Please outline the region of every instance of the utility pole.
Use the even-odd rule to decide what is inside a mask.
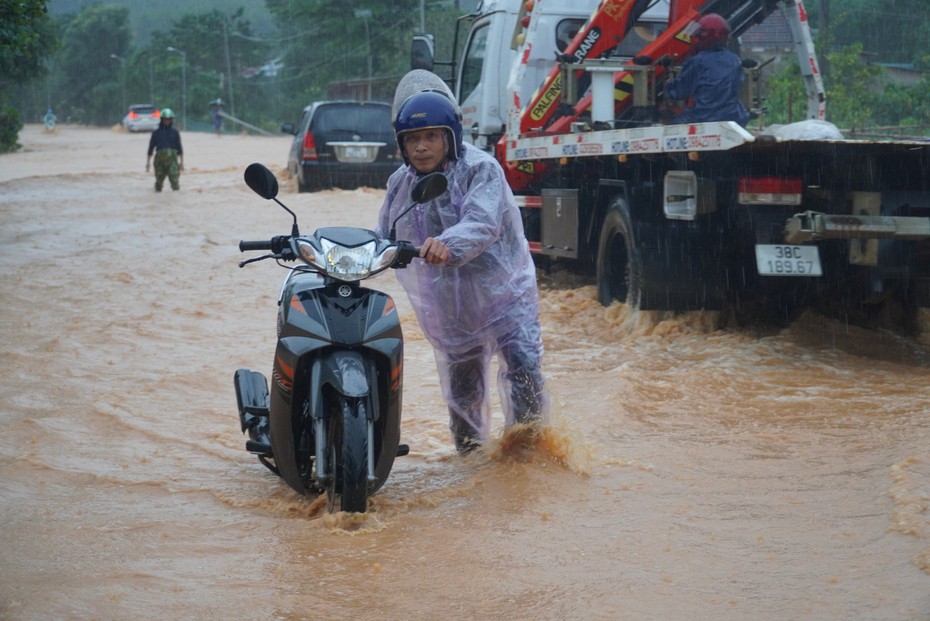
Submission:
[[[820,12],[818,19],[818,25],[821,30],[825,30],[829,25],[830,18],[829,13],[829,0],[820,0],[819,4]]]
[[[120,63],[120,79],[122,95],[122,112],[125,113],[127,109],[126,100],[126,68],[125,66],[126,62],[125,58],[115,54],[110,54],[111,59],[118,60]]]
[[[186,57],[186,53],[172,46],[166,47],[167,51],[180,54],[182,58],[182,129],[186,131],[186,109],[187,111],[186,96],[187,89],[186,82],[186,72],[187,68]]]
[[[223,24],[224,42],[227,71],[229,94],[228,92],[230,111],[230,115],[234,117],[236,116],[234,103],[233,84],[231,69],[228,34],[228,19],[224,15]]]
[[[372,53],[368,19],[372,17],[372,11],[368,9],[356,9],[354,12],[356,18],[360,18],[363,19],[365,28],[367,45],[367,51],[368,61],[367,66],[368,70],[367,99],[372,99]]]

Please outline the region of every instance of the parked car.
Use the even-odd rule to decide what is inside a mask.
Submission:
[[[296,178],[298,190],[302,192],[332,188],[353,189],[361,186],[385,187],[388,178],[402,163],[393,130],[390,104],[370,101],[344,100],[340,101],[317,101],[306,107],[297,126],[287,123],[281,126],[282,131],[294,135],[288,158],[288,171]]]
[[[158,128],[160,123],[160,110],[153,105],[149,104],[132,104],[129,109],[121,124],[131,132],[150,132]]]

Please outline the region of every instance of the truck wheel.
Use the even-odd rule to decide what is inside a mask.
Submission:
[[[642,276],[642,262],[636,247],[635,238],[628,206],[623,201],[617,200],[612,203],[605,216],[602,226],[599,240],[596,271],[597,275],[598,301],[606,307],[616,300],[626,304],[632,310],[638,310],[641,298]]]

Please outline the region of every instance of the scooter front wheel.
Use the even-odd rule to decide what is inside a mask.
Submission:
[[[328,420],[327,441],[328,460],[334,474],[326,485],[326,489],[330,507],[334,508],[338,497],[340,511],[349,512],[366,512],[369,492],[367,476],[368,448],[366,400],[339,396],[339,415]]]

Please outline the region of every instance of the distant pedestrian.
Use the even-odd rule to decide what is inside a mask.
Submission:
[[[43,119],[45,131],[49,132],[54,131],[57,123],[57,118],[52,109],[49,108]]]
[[[178,190],[180,171],[184,170],[183,161],[183,152],[179,130],[173,127],[174,113],[170,108],[164,108],[161,112],[160,127],[152,132],[147,154],[146,172],[149,171],[153,152],[155,156],[154,164],[155,170],[155,192],[161,192],[165,178],[167,176],[173,190]]]
[[[213,120],[214,128],[217,136],[222,136],[222,124],[223,122],[221,110],[223,103],[221,98],[211,102],[211,113]]]

